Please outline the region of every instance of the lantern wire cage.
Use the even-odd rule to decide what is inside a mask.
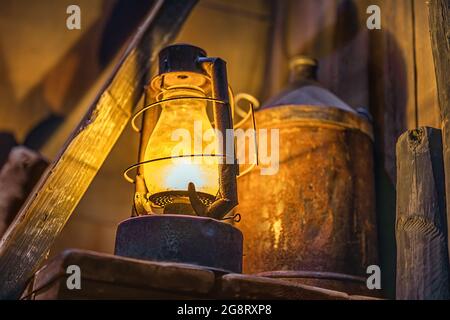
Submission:
[[[144,106],[134,114],[131,120],[132,129],[139,133],[143,130],[136,125],[136,120],[147,111],[153,108],[169,102],[184,100],[199,100],[209,102],[209,105],[215,105],[223,107],[231,106],[231,114],[233,120],[235,117],[235,110],[240,119],[233,130],[243,126],[251,117],[252,121],[255,150],[255,161],[251,165],[235,177],[238,178],[249,173],[259,164],[258,153],[258,148],[256,136],[256,122],[254,112],[254,106],[259,107],[259,101],[251,95],[243,93],[238,94],[235,98],[230,87],[228,87],[229,95],[230,99],[229,104],[225,101],[206,96],[194,96],[186,95],[162,98],[157,97],[157,101]],[[149,214],[156,213],[161,210],[165,211],[168,205],[175,206],[174,199],[186,198],[190,199],[190,194],[194,192],[201,206],[208,207],[212,205],[219,197],[219,189],[215,195],[195,190],[195,186],[190,190],[191,186],[188,186],[188,190],[177,190],[158,192],[154,194],[142,193],[136,193],[135,198],[135,208],[138,215],[142,212]],[[141,166],[159,161],[181,158],[191,158],[212,157],[221,158],[222,162],[226,161],[227,155],[211,153],[207,154],[203,153],[192,153],[194,154],[174,155],[154,158],[141,161],[128,167],[123,174],[124,178],[129,182],[135,184],[137,180],[130,177],[130,171],[137,169]],[[232,215],[223,217],[220,220],[229,220],[235,222],[240,222],[241,216],[238,212]],[[242,109],[236,102],[246,100],[249,104],[249,108],[247,112]],[[210,120],[212,126],[215,126],[215,122]],[[194,208],[194,212],[199,215],[198,210]],[[137,209],[136,205],[141,209]]]
[[[249,103],[250,107],[247,113],[240,108],[236,108],[239,112],[242,118],[235,127],[236,128],[240,127],[252,117],[252,125],[255,133],[254,138],[256,163],[251,164],[248,168],[238,175],[237,178],[241,177],[249,173],[259,164],[258,151],[258,147],[256,139],[256,124],[254,112],[255,106],[259,107],[258,100],[249,94],[242,94],[237,95],[237,98],[242,99],[246,99]],[[217,103],[222,106],[226,105],[225,101],[216,99],[209,97],[201,97],[184,96],[180,97],[176,97],[164,99],[150,104],[144,107],[135,113],[132,118],[131,123],[133,130],[139,133],[141,130],[136,124],[136,119],[146,111],[160,105],[171,101],[184,100],[200,100]],[[186,155],[181,155],[151,159],[139,162],[126,168],[123,174],[124,178],[130,183],[135,183],[135,180],[128,175],[130,171],[146,164],[158,161],[180,158],[211,157],[218,157],[225,159],[227,155],[221,154],[190,154]],[[232,105],[234,105],[234,101],[232,101]],[[230,97],[234,97],[231,94]]]

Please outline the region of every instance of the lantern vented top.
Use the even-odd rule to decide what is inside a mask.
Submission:
[[[201,66],[198,62],[198,57],[206,57],[206,52],[202,49],[198,47],[186,44],[176,44],[167,47],[161,50],[159,54],[159,75],[166,73],[173,72],[186,72],[205,73]]]

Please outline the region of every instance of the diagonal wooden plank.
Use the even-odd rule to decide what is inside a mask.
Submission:
[[[30,196],[15,220],[0,242],[0,299],[18,298],[32,275],[44,259],[53,242],[60,232],[126,125],[135,106],[142,94],[148,72],[160,49],[174,39],[182,24],[197,1],[193,0],[155,0],[154,5],[124,54],[117,67],[80,123],[62,149],[60,154],[50,166]]]

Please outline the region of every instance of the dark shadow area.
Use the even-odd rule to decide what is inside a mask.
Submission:
[[[8,159],[9,154],[12,149],[16,146],[17,146],[17,142],[13,134],[8,132],[0,132],[0,171],[1,169]]]
[[[102,39],[99,51],[99,61],[101,66],[106,67],[116,53],[118,48],[122,46],[130,36],[134,30],[136,30],[149,11],[149,9],[153,6],[155,1],[129,0],[118,0],[112,11],[110,17],[106,23],[102,35]]]
[[[396,266],[396,240],[395,236],[396,216],[396,145],[398,137],[407,129],[406,116],[408,91],[405,60],[394,36],[385,30],[375,30],[370,33],[370,62],[369,66],[370,92],[370,110],[374,118],[375,148],[375,163],[377,211],[381,258],[382,283],[389,298],[395,298]]]
[[[108,16],[106,21],[97,21],[87,30],[76,44],[70,48],[60,61],[44,76],[42,81],[24,98],[17,108],[22,110],[29,109],[31,105],[45,117],[31,128],[24,142],[26,146],[36,150],[42,147],[64,122],[66,117],[76,106],[103,71],[112,61],[122,49],[148,12],[149,8],[153,6],[154,1],[120,0],[111,8],[109,2],[105,1],[104,10]]]

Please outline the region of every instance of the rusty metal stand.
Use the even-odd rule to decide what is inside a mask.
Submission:
[[[243,237],[241,232],[230,224],[204,217],[164,214],[166,215],[149,215],[130,218],[120,223],[117,230],[115,249],[115,255],[151,261],[187,263],[202,266],[214,270],[237,273],[242,273],[242,265]]]

